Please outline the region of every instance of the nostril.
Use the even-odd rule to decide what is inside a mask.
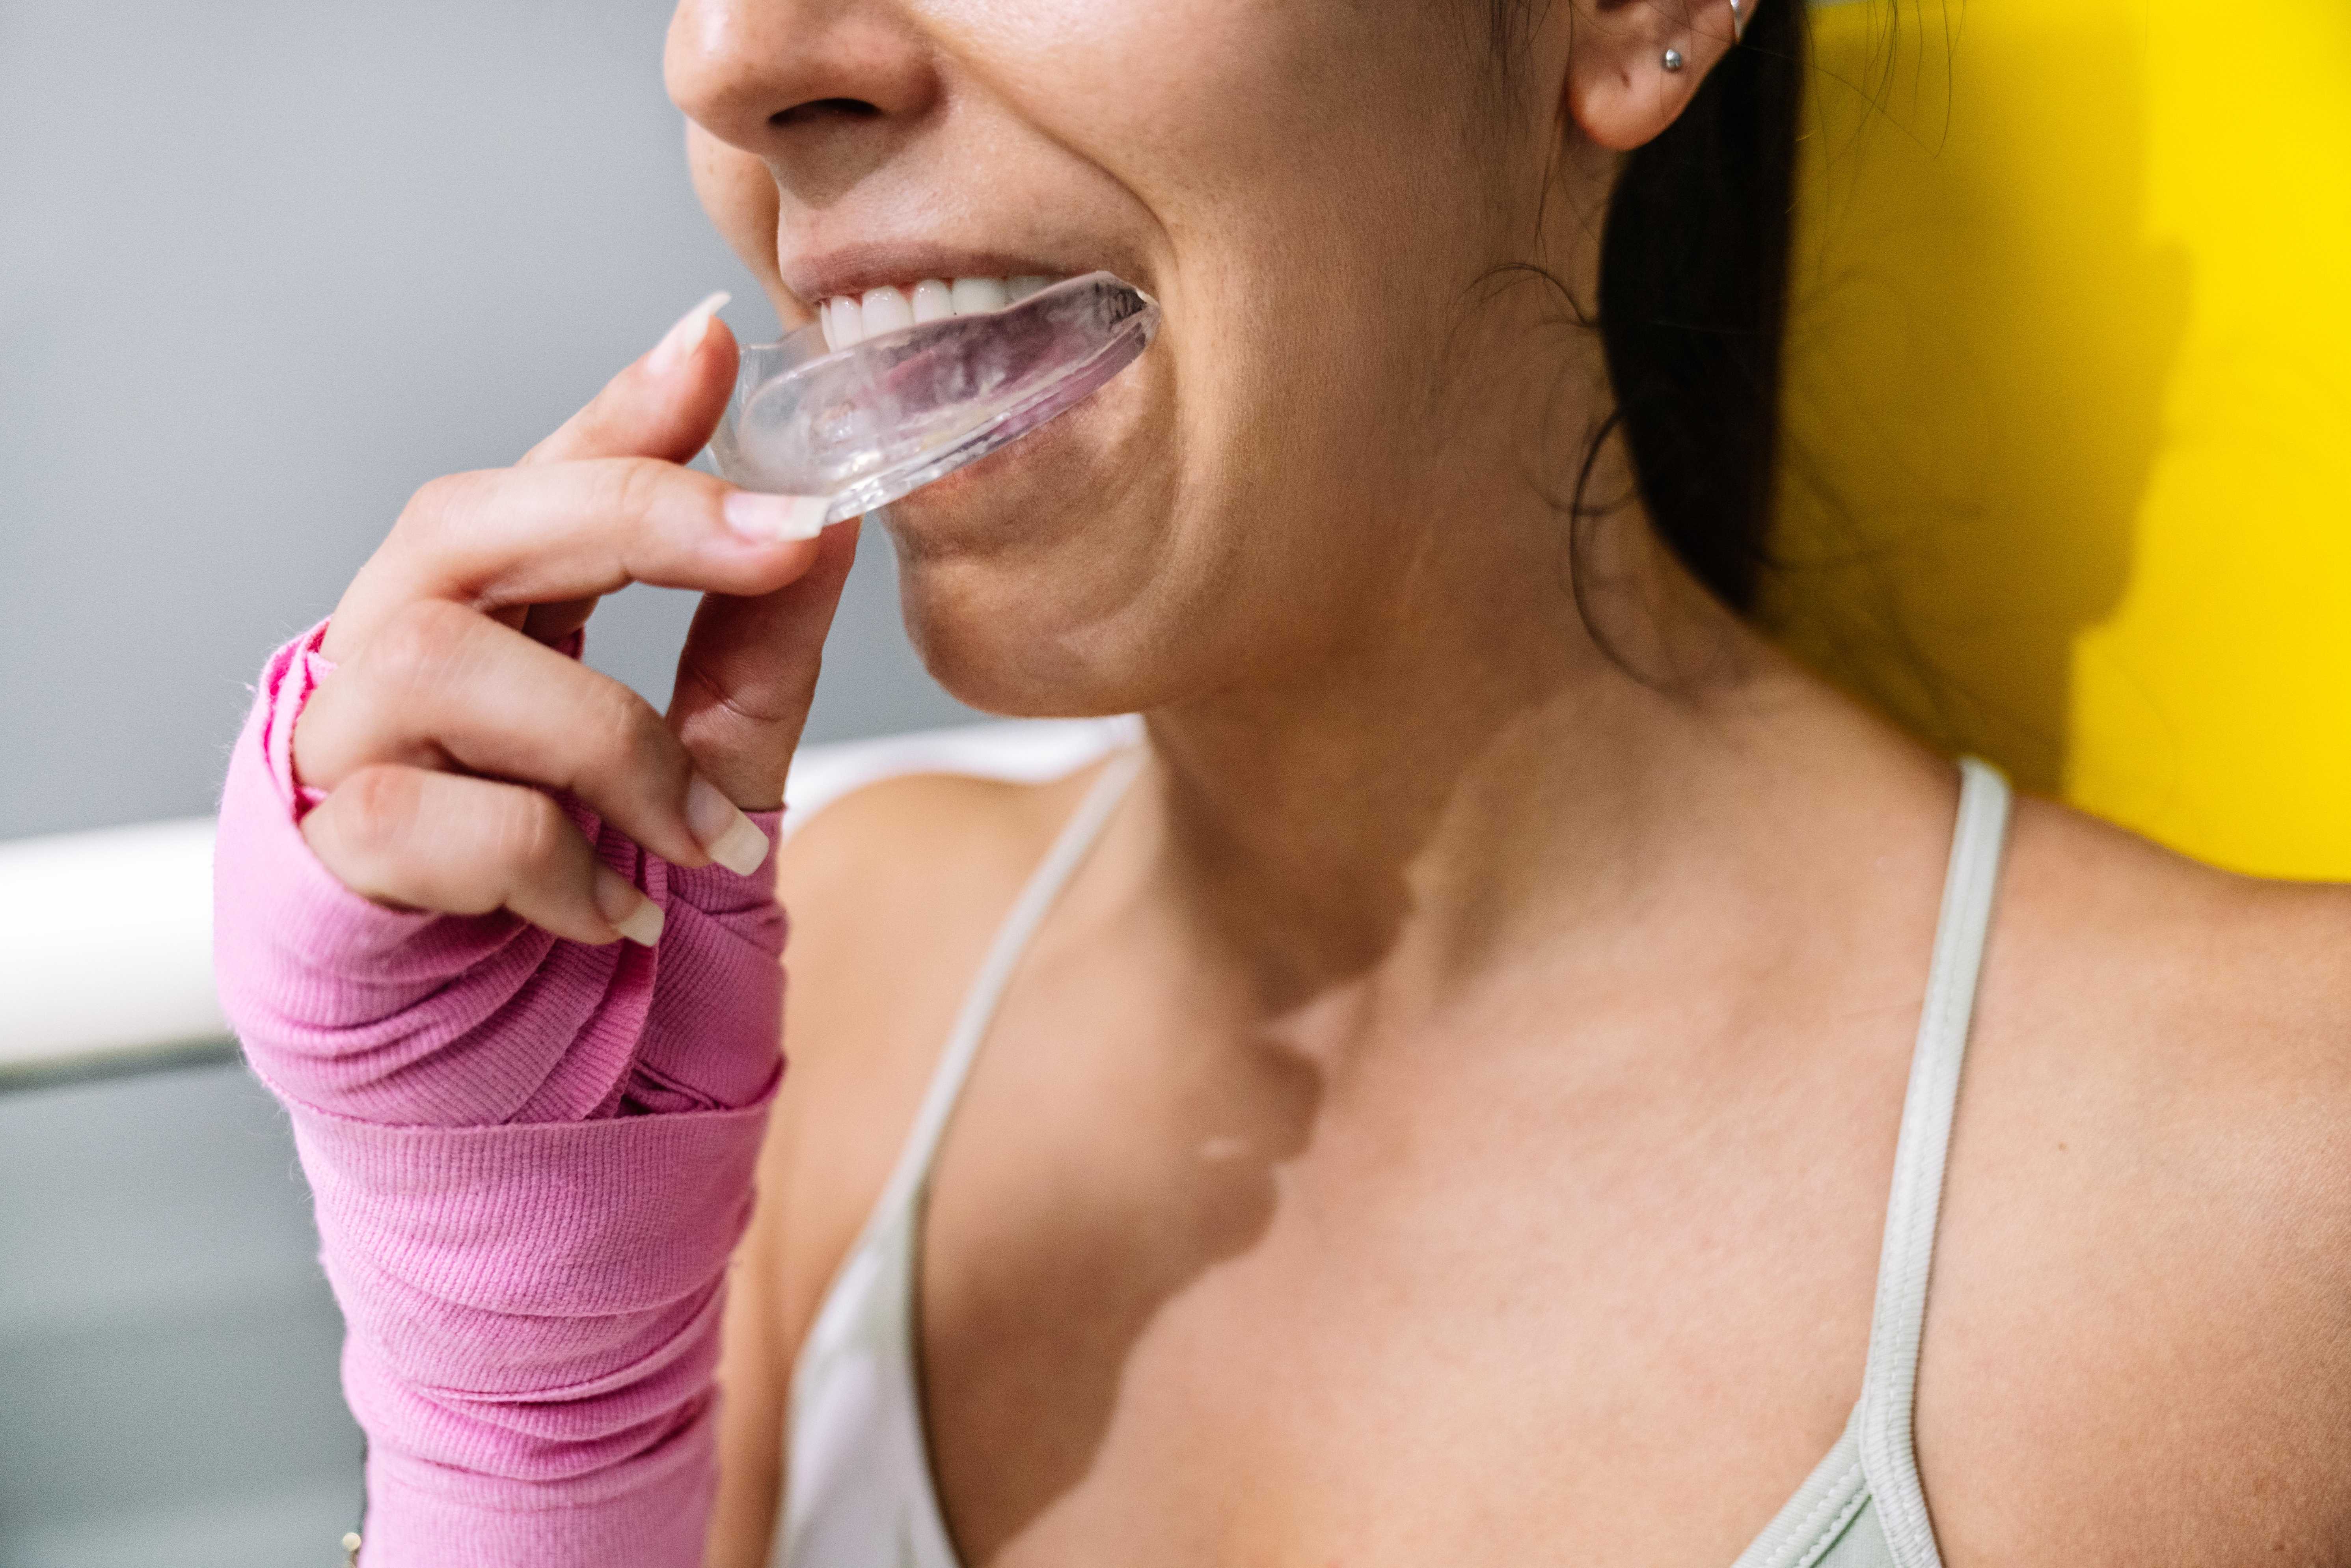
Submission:
[[[883,112],[878,106],[864,100],[848,98],[829,98],[798,105],[776,112],[769,117],[769,123],[778,129],[828,120],[860,120],[878,117]]]

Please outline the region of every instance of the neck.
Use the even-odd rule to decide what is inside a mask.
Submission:
[[[1583,600],[1566,587],[1557,519],[1546,514],[1515,528],[1482,519],[1475,549],[1450,548],[1339,643],[1274,681],[1218,693],[1149,716],[1158,767],[1161,868],[1191,922],[1244,971],[1257,1008],[1278,1013],[1403,964],[1437,987],[1458,982],[1513,946],[1517,936],[1600,915],[1635,891],[1628,867],[1652,873],[1667,853],[1690,854],[1690,824],[1715,819],[1708,798],[1735,790],[1729,740],[1782,667],[1655,543],[1644,519],[1622,514],[1603,526],[1614,559],[1587,562]]]

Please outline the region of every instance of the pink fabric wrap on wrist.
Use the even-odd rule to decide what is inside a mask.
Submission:
[[[565,804],[601,857],[664,907],[666,925],[657,948],[564,943],[505,914],[460,918],[388,910],[351,893],[312,856],[298,825],[317,794],[298,789],[290,758],[293,720],[330,666],[318,653],[323,624],[273,655],[227,771],[215,862],[215,964],[223,1002],[256,1071],[286,1104],[317,1204],[324,1264],[346,1318],[345,1393],[370,1440],[367,1568],[689,1567],[699,1563],[715,1475],[712,1383],[727,1259],[749,1215],[754,1165],[778,1073],[784,928],[768,863],[747,879],[716,866],[687,870],[647,854],[574,801]],[[753,813],[773,842],[780,812]]]

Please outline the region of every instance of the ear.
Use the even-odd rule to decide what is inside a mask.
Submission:
[[[1654,139],[1675,122],[1712,68],[1731,50],[1761,0],[1578,0],[1569,53],[1565,109],[1576,130],[1592,143],[1612,151],[1629,152]],[[1679,69],[1667,68],[1668,50],[1679,57]]]

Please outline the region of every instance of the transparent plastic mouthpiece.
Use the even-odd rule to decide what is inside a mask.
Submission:
[[[827,524],[878,507],[1019,438],[1081,402],[1142,354],[1155,334],[1161,312],[1152,298],[1105,271],[1056,284],[1003,309],[920,323],[829,352],[819,327],[808,327],[773,344],[744,349],[735,393],[709,446],[721,475],[743,489],[830,497]]]

